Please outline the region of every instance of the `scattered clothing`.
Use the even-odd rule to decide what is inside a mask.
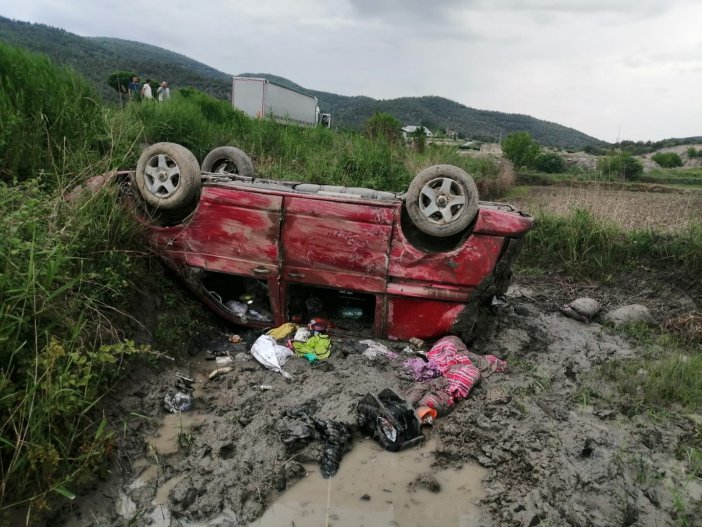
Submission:
[[[366,346],[366,350],[362,354],[369,359],[373,360],[379,356],[384,356],[390,359],[393,359],[397,357],[397,354],[389,350],[386,346],[371,339],[367,339],[359,342],[360,345]]]
[[[434,363],[425,361],[425,360],[419,357],[414,357],[404,361],[397,373],[397,376],[406,380],[410,380],[422,382],[426,382],[441,376],[443,371]]]
[[[436,410],[439,416],[445,416],[457,402],[468,397],[469,393],[482,377],[487,377],[493,373],[506,371],[507,363],[493,355],[478,355],[471,352],[459,337],[448,336],[438,340],[426,355],[427,362],[420,358],[411,358],[404,362],[398,376],[430,384],[414,386],[406,395],[415,406],[427,406]]]
[[[293,336],[293,341],[302,342],[306,342],[310,337],[312,335],[311,330],[306,327],[299,327],[295,333],[294,338]]]
[[[288,454],[293,454],[299,451],[311,443],[321,443],[321,448],[314,449],[315,453],[321,451],[320,460],[320,469],[324,478],[330,478],[337,472],[343,455],[351,449],[352,437],[350,427],[345,423],[329,419],[325,420],[313,416],[317,410],[317,404],[316,400],[310,400],[295,408],[288,409],[283,412],[281,418],[275,423],[274,428],[283,443]]]
[[[297,341],[292,341],[291,343],[296,356],[304,357],[311,362],[318,360],[326,360],[330,355],[331,341],[328,335],[315,335],[303,342]]]
[[[288,322],[290,323],[285,323],[278,327],[270,330],[266,334],[270,336],[277,340],[281,340],[284,339],[292,333],[297,330],[298,326],[297,324]]]

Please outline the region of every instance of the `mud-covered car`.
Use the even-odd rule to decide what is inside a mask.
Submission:
[[[219,147],[207,155],[200,167],[193,154],[180,145],[160,142],[145,149],[134,172],[129,173],[126,195],[139,205],[137,214],[145,226],[149,245],[208,306],[231,322],[252,327],[274,326],[289,321],[307,323],[311,320],[334,331],[396,339],[431,338],[455,332],[468,341],[473,337],[480,310],[505,291],[511,276],[510,267],[524,235],[532,226],[533,218],[505,204],[479,202],[477,187],[467,172],[450,165],[434,165],[417,174],[404,195],[365,188],[276,181],[257,178],[251,158],[236,147]]]

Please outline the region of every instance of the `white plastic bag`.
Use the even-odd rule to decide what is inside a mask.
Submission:
[[[292,350],[284,346],[278,345],[273,337],[266,335],[261,335],[254,343],[251,348],[251,354],[257,361],[272,371],[279,372],[285,379],[292,379],[291,375],[283,370],[282,367],[293,354]]]

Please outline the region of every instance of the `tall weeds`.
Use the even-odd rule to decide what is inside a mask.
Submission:
[[[104,115],[105,111],[94,88],[84,79],[70,69],[54,65],[48,57],[31,53],[0,43],[0,141],[0,180],[24,179],[35,176],[38,171],[65,172],[69,166],[86,166],[99,157],[100,146],[107,136]]]
[[[122,344],[110,319],[111,307],[119,304],[130,288],[125,278],[139,268],[129,252],[119,248],[128,246],[135,233],[133,224],[122,210],[114,205],[115,196],[106,191],[93,196],[83,196],[79,202],[68,204],[62,199],[63,189],[45,190],[39,178],[12,186],[0,184],[0,233],[0,298],[0,472],[3,484],[0,488],[0,511],[24,502],[37,512],[48,507],[52,496],[65,495],[103,462],[110,445],[110,434],[94,406],[119,372],[118,364],[124,354],[137,351],[132,345]]]
[[[133,138],[139,135],[139,127],[113,116],[102,107],[89,84],[68,69],[53,66],[48,59],[0,44],[0,165],[2,172],[0,187],[0,389],[0,522],[12,507],[26,506],[30,524],[60,496],[68,496],[103,463],[111,446],[111,432],[97,404],[118,374],[123,356],[140,351],[131,343],[122,341],[113,313],[130,295],[129,277],[140,274],[141,258],[135,258],[136,230],[133,222],[116,203],[115,189],[105,189],[95,195],[87,192],[71,203],[64,200],[68,190],[90,177],[122,163],[135,154]]]

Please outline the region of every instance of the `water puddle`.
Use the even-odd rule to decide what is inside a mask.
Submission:
[[[308,467],[309,475],[284,492],[260,519],[249,527],[285,527],[306,525],[344,527],[386,527],[410,525],[448,525],[460,527],[480,527],[480,510],[476,502],[486,495],[481,483],[488,471],[477,465],[466,465],[460,470],[433,471],[430,466],[433,460],[432,451],[436,443],[432,441],[418,448],[398,453],[386,452],[372,440],[359,440],[354,442],[353,450],[344,456],[338,475],[328,480],[323,479],[317,466]],[[410,491],[410,484],[417,481],[419,474],[430,474],[441,487],[440,492],[434,493],[421,486]]]
[[[206,416],[195,410],[176,414],[168,414],[164,416],[157,431],[155,436],[146,438],[149,450],[158,456],[168,456],[177,452],[182,444],[188,442],[192,429],[196,426],[204,421]]]

